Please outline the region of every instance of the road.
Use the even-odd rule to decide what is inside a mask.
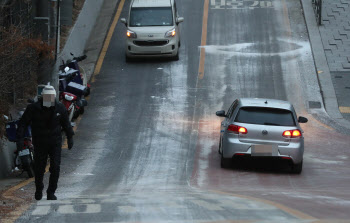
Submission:
[[[75,148],[71,151],[63,150],[62,172],[57,193],[59,201],[42,201],[33,203],[27,211],[19,218],[18,222],[263,222],[314,222],[318,219],[328,222],[345,221],[350,219],[349,166],[348,135],[343,134],[316,120],[310,113],[305,95],[309,87],[306,76],[315,72],[310,45],[299,1],[286,0],[262,1],[192,1],[178,0],[179,14],[186,19],[181,25],[182,44],[179,61],[149,60],[126,63],[124,58],[125,26],[119,22],[116,27],[99,75],[93,77],[92,90],[88,108],[79,123],[75,138]],[[301,175],[290,174],[285,165],[268,162],[243,164],[233,169],[221,169],[219,156],[217,152],[221,119],[215,116],[216,110],[227,109],[236,97],[262,97],[288,100],[293,103],[298,114],[309,118],[309,123],[301,125],[305,132],[304,170]],[[120,17],[126,17],[129,4],[127,0]]]

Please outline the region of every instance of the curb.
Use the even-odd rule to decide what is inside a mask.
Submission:
[[[326,114],[313,114],[316,118],[324,122],[328,123],[337,129],[350,135],[350,121],[344,119],[341,113],[340,113],[336,95],[330,72],[325,54],[321,37],[317,24],[311,0],[301,0],[301,4],[303,9],[304,18],[306,23],[307,28],[311,47],[314,60],[315,71],[317,76],[321,95],[323,102]]]

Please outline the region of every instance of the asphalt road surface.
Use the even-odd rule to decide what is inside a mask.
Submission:
[[[328,222],[345,221],[350,219],[350,182],[349,145],[350,137],[337,131],[318,121],[308,113],[305,95],[308,85],[305,74],[315,73],[310,46],[300,2],[291,0],[257,1],[236,1],[226,0],[194,1],[178,0],[178,13],[186,19],[181,25],[182,44],[179,61],[159,60],[143,60],[125,64],[124,48],[126,27],[118,21],[100,73],[94,79],[89,105],[79,124],[75,139],[75,148],[71,151],[63,151],[62,172],[57,193],[59,201],[37,201],[19,218],[18,222],[201,222],[316,222],[317,218]],[[309,122],[301,125],[305,132],[304,168],[301,175],[289,174],[287,164],[267,161],[243,163],[232,169],[221,169],[218,148],[220,125],[221,119],[214,115],[217,110],[228,109],[233,100],[240,97],[262,97],[287,100],[294,104],[298,115],[309,117]],[[130,0],[124,6],[121,17],[126,17]]]

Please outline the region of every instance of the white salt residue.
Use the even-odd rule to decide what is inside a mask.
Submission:
[[[289,197],[298,198],[309,200],[312,200],[313,202],[326,203],[336,205],[349,205],[350,207],[350,200],[347,200],[340,198],[328,196],[319,195],[315,195],[307,193],[293,192],[279,192],[279,194],[282,194]]]
[[[318,158],[313,156],[309,154],[305,154],[303,158],[309,162],[319,163],[326,164],[343,164],[343,161],[329,160]]]

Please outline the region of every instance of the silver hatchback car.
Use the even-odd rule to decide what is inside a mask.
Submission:
[[[221,155],[221,168],[229,167],[234,159],[238,157],[271,157],[279,159],[289,160],[292,164],[292,172],[300,174],[302,170],[304,147],[304,139],[302,130],[299,123],[306,123],[308,119],[300,116],[297,120],[296,113],[292,105],[286,101],[272,99],[242,98],[234,101],[226,114],[224,110],[216,112],[216,116],[225,117],[225,119],[221,124],[219,151]]]

